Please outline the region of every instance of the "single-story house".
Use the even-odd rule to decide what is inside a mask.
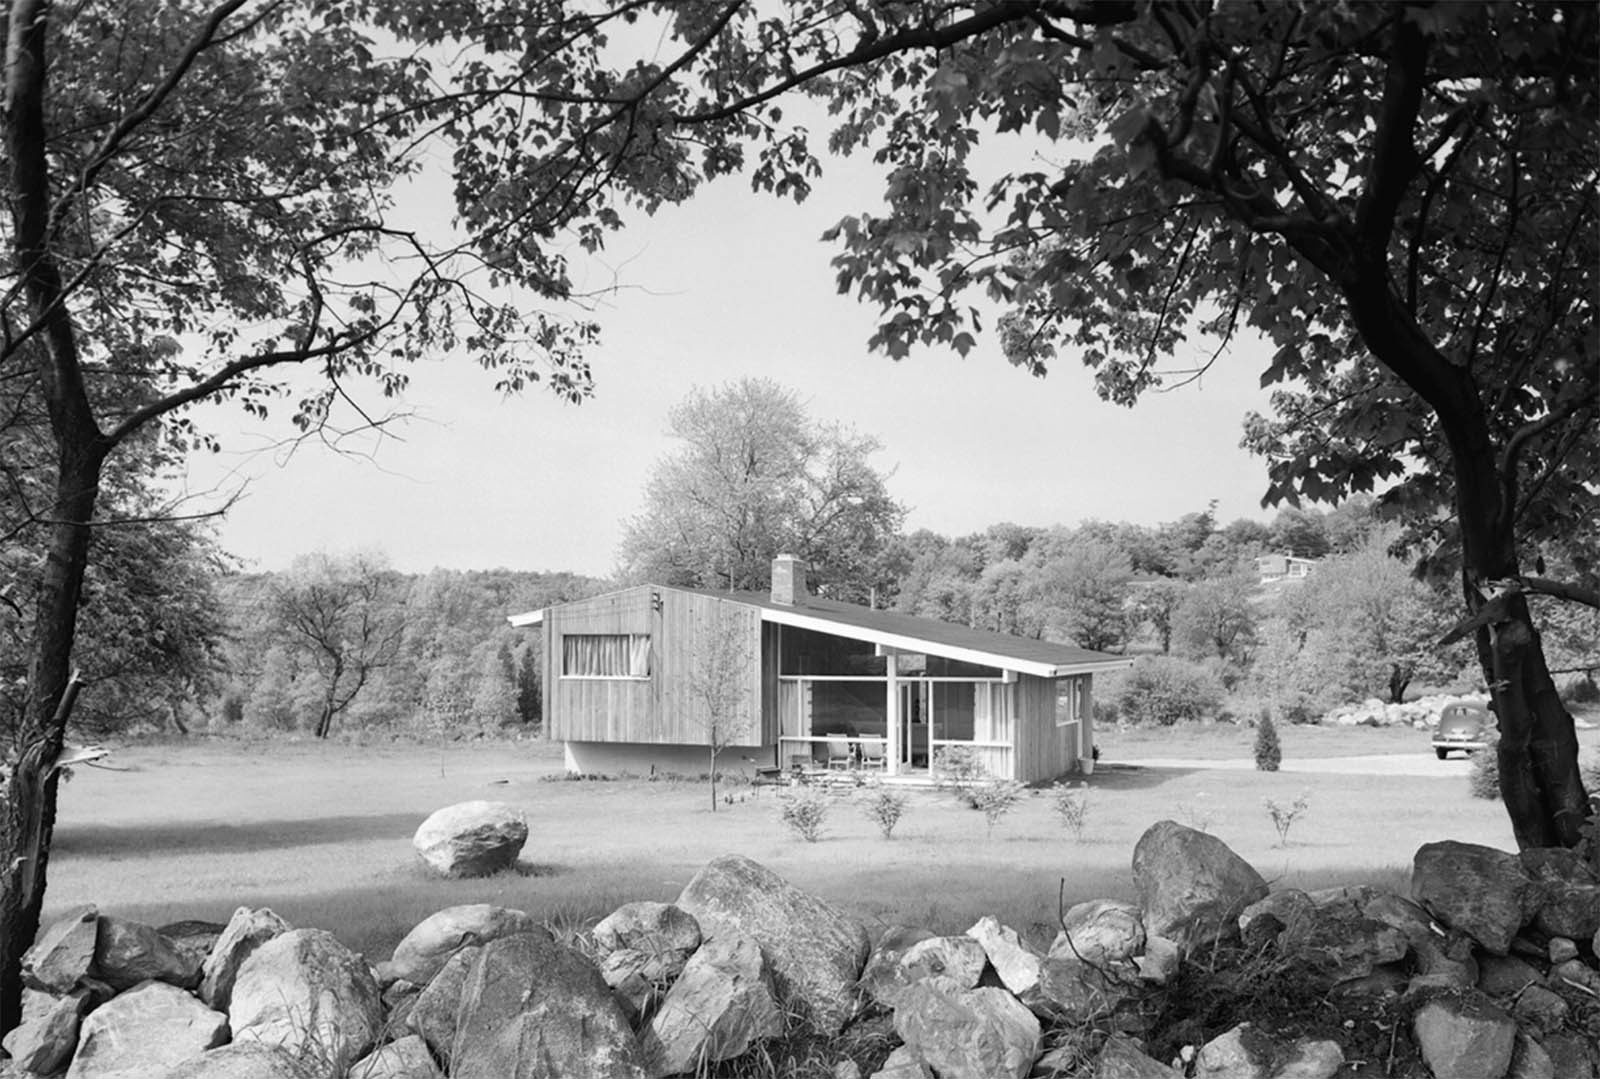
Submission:
[[[1317,564],[1317,560],[1299,557],[1289,554],[1269,554],[1256,557],[1256,566],[1258,577],[1261,583],[1269,583],[1284,580],[1303,580],[1310,576]]]
[[[564,742],[568,771],[587,774],[709,771],[709,746],[722,743],[718,768],[865,769],[893,778],[928,778],[949,750],[960,749],[995,777],[1028,781],[1047,780],[1082,767],[1093,751],[1093,675],[1130,666],[1128,658],[810,596],[802,563],[787,555],[774,562],[771,594],[713,591],[645,584],[510,617],[513,626],[542,626],[546,735]],[[713,738],[713,716],[724,732]]]

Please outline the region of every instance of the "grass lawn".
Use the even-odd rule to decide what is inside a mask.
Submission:
[[[560,926],[580,927],[632,899],[672,899],[702,864],[723,853],[740,852],[877,925],[901,921],[954,933],[987,913],[1043,940],[1052,935],[1060,887],[1068,900],[1132,895],[1129,861],[1137,837],[1163,817],[1205,828],[1222,838],[1274,883],[1313,887],[1366,881],[1404,890],[1413,853],[1422,842],[1450,838],[1514,848],[1501,805],[1469,797],[1464,777],[1360,776],[1139,768],[1117,763],[1138,756],[1202,755],[1187,741],[1207,742],[1221,757],[1246,753],[1227,734],[1161,731],[1146,753],[1131,750],[1146,735],[1102,741],[1108,751],[1088,785],[1090,804],[1084,842],[1076,842],[1051,814],[1048,794],[1034,794],[988,835],[983,816],[934,791],[916,791],[892,841],[884,841],[850,793],[839,794],[819,843],[807,845],[779,823],[781,788],[726,787],[738,800],[712,814],[704,782],[563,781],[559,745],[514,743],[438,747],[195,740],[123,748],[110,761],[123,772],[83,768],[63,787],[45,918],[79,902],[155,924],[189,918],[224,921],[237,905],[270,906],[293,924],[327,928],[376,961],[418,920],[446,905],[484,901],[522,909]],[[430,878],[415,859],[409,840],[424,817],[438,807],[469,799],[504,800],[525,809],[531,832],[520,871],[477,882]],[[1310,805],[1281,847],[1262,800],[1288,803],[1303,793]],[[1347,755],[1376,751],[1368,739],[1397,732],[1323,733]],[[1285,731],[1286,758],[1313,745],[1306,732]],[[1411,730],[1389,743],[1414,751],[1426,736]]]

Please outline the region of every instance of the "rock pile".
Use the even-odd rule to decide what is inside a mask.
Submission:
[[[1200,1030],[1168,1063],[1147,1053],[1152,1000],[1189,991],[1216,955],[1271,956],[1319,1001],[1393,1001],[1421,1061],[1439,1079],[1595,1079],[1600,1065],[1600,876],[1570,851],[1528,851],[1519,856],[1461,843],[1431,843],[1417,852],[1409,898],[1364,887],[1270,892],[1259,875],[1216,838],[1164,821],[1142,836],[1132,858],[1137,902],[1094,900],[1071,907],[1047,950],[987,916],[958,936],[889,926],[872,946],[860,923],[746,858],[728,855],[705,866],[673,903],[627,903],[576,946],[559,941],[524,913],[480,904],[449,908],[422,921],[376,969],[321,930],[291,928],[269,911],[241,908],[227,926],[173,936],[83,907],[44,930],[26,959],[26,1022],[4,1040],[13,1075],[103,1079],[638,1079],[701,1074],[805,1027],[826,1046],[845,1046],[856,1023],[879,1032],[873,1079],[1017,1079],[1066,1073],[1138,1079],[1330,1079],[1348,1066],[1341,1028],[1289,1035],[1259,1014],[1225,1029]],[[861,1079],[860,1062],[839,1059],[832,1074]]]
[[[1369,698],[1357,704],[1342,705],[1330,710],[1322,718],[1323,722],[1343,726],[1361,725],[1382,727],[1404,725],[1419,729],[1429,729],[1436,726],[1443,708],[1449,704],[1467,700],[1481,701],[1482,697],[1466,698],[1449,695],[1431,695],[1400,703],[1387,703],[1376,698]]]

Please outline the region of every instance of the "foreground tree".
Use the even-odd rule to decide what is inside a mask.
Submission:
[[[834,230],[840,286],[883,309],[874,345],[902,357],[918,342],[969,351],[975,343],[973,289],[1011,307],[1002,332],[1009,357],[1041,374],[1063,353],[1094,367],[1102,394],[1125,403],[1162,381],[1158,366],[1204,329],[1224,346],[1241,324],[1258,328],[1277,346],[1262,381],[1289,386],[1248,430],[1249,444],[1270,456],[1268,499],[1332,500],[1387,479],[1386,504],[1434,527],[1438,549],[1458,568],[1465,615],[1500,721],[1504,797],[1519,845],[1577,845],[1591,810],[1579,776],[1573,724],[1555,692],[1525,598],[1538,591],[1600,604],[1593,582],[1554,582],[1524,571],[1522,550],[1596,508],[1588,480],[1598,472],[1596,304],[1599,8],[1587,3],[1264,5],[1067,0],[871,5],[802,0],[773,5],[711,1],[618,6],[631,20],[653,11],[653,59],[616,69],[605,16],[506,52],[497,92],[513,93],[531,112],[516,128],[485,116],[476,171],[487,184],[509,158],[596,241],[629,202],[651,209],[748,164],[756,186],[802,197],[818,167],[804,128],[786,125],[780,95],[791,89],[824,97],[835,118],[829,149],[868,152],[887,169],[886,209],[846,219]],[[1035,144],[1022,169],[983,189],[972,169],[973,148],[992,134],[1017,132]],[[523,27],[546,6],[518,4],[505,17]]]
[[[294,417],[303,430],[317,429],[361,377],[391,394],[405,384],[401,362],[457,349],[494,368],[508,391],[544,376],[568,396],[585,392],[588,373],[575,353],[592,332],[479,293],[465,274],[486,263],[493,283],[564,295],[560,258],[498,257],[503,241],[492,234],[475,250],[442,248],[391,216],[393,187],[448,138],[428,106],[437,84],[422,59],[379,59],[370,38],[350,23],[360,7],[252,0],[112,0],[55,6],[44,0],[8,0],[4,62],[5,289],[0,294],[0,430],[38,418],[44,450],[36,500],[3,484],[6,557],[28,566],[8,602],[29,610],[26,679],[14,739],[5,748],[4,819],[0,839],[0,1031],[20,1020],[20,958],[37,931],[55,815],[59,755],[77,691],[72,677],[78,616],[96,531],[108,522],[100,496],[107,471],[166,445],[182,449],[205,441],[183,414],[194,401],[227,397],[257,415],[285,391],[284,369],[310,367]],[[509,202],[473,199],[480,215],[517,213]],[[388,5],[385,13],[402,17],[411,5]]]
[[[887,492],[886,477],[869,462],[880,447],[874,439],[811,418],[796,395],[767,379],[746,379],[712,390],[696,390],[669,413],[670,432],[683,446],[659,460],[648,481],[643,512],[627,522],[620,556],[625,576],[667,584],[735,590],[766,590],[772,561],[778,553],[791,553],[808,562],[811,577],[833,598],[864,600],[877,583],[870,574],[904,514]]]

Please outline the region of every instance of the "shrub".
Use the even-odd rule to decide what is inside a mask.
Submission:
[[[1600,702],[1600,686],[1589,674],[1571,681],[1562,690],[1561,695],[1566,704],[1589,704]]]
[[[1222,687],[1215,674],[1199,664],[1171,656],[1144,656],[1137,659],[1126,675],[1117,700],[1117,707],[1130,723],[1170,726],[1180,721],[1195,721],[1215,712],[1223,697]]]
[[[1269,711],[1263,710],[1259,719],[1254,746],[1254,757],[1256,769],[1267,772],[1278,772],[1282,759],[1281,743]]]
[[[1279,837],[1279,845],[1285,847],[1288,843],[1287,836],[1294,822],[1305,814],[1309,806],[1309,795],[1303,793],[1287,806],[1270,799],[1263,799],[1265,806]]]
[[[932,768],[939,789],[952,792],[956,798],[971,807],[977,808],[976,791],[989,777],[977,746],[942,746],[934,753]]]
[[[1095,725],[1107,727],[1114,725],[1118,722],[1119,714],[1117,705],[1114,700],[1103,700],[1097,697],[1092,701],[1092,715]]]
[[[1474,797],[1487,800],[1498,800],[1501,796],[1498,774],[1498,754],[1495,746],[1491,745],[1487,748],[1476,752],[1472,756],[1468,780],[1470,793]]]
[[[829,800],[825,791],[816,787],[805,787],[782,799],[781,819],[796,835],[807,842],[814,843],[820,839],[829,806]]]
[[[1064,827],[1073,834],[1074,840],[1082,842],[1088,808],[1087,792],[1081,788],[1069,786],[1063,783],[1056,783],[1051,788],[1051,810]]]
[[[907,801],[906,795],[879,785],[872,788],[863,800],[863,809],[866,816],[877,826],[884,838],[888,840],[892,838],[892,832],[904,812]]]
[[[1016,806],[1023,796],[1024,787],[1020,782],[1013,780],[994,780],[975,787],[971,795],[973,805],[984,814],[988,834],[992,835],[992,828]]]

